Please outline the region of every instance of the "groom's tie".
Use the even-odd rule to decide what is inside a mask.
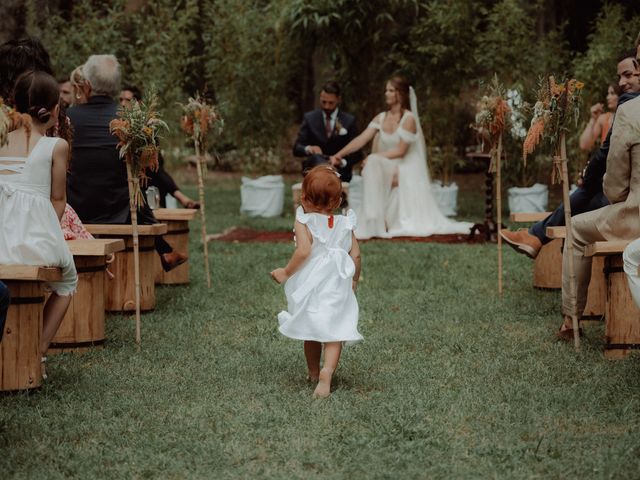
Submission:
[[[325,119],[326,117],[325,123],[326,137],[329,138],[330,138],[332,133],[331,122],[331,117],[330,115],[325,113]]]

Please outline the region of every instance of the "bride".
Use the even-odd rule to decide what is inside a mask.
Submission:
[[[364,147],[379,133],[372,154],[368,156],[362,171],[363,183],[363,200],[361,210],[357,211],[358,225],[355,234],[357,238],[412,236],[428,236],[436,234],[469,233],[472,224],[467,222],[454,222],[441,213],[431,191],[431,184],[427,168],[425,144],[418,118],[414,91],[403,77],[395,76],[386,83],[385,98],[388,110],[377,115],[363,132],[331,158],[331,164],[340,164],[342,158]]]

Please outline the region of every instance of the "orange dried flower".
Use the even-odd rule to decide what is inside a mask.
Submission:
[[[532,153],[537,145],[539,144],[542,138],[545,126],[544,121],[541,117],[532,124],[528,131],[525,139],[523,143],[523,159],[526,165],[527,155]]]

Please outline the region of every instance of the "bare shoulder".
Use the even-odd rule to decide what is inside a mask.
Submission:
[[[68,152],[69,148],[69,144],[66,140],[62,138],[58,138],[56,143],[54,147],[54,153],[64,153]]]
[[[53,151],[53,157],[55,161],[57,159],[67,161],[69,152],[69,143],[64,139],[58,138],[55,144]]]

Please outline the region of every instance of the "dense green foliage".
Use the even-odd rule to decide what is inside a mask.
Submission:
[[[214,287],[206,289],[196,220],[191,234],[191,286],[158,288],[157,310],[142,317],[142,348],[138,352],[133,342],[133,317],[108,316],[105,349],[48,357],[48,379],[38,393],[0,396],[0,469],[3,478],[216,478],[349,479],[434,478],[635,478],[640,470],[640,362],[638,356],[622,361],[608,361],[602,358],[603,328],[589,327],[579,355],[568,345],[555,342],[553,333],[560,323],[560,294],[531,288],[531,260],[505,250],[505,293],[501,300],[496,293],[496,245],[453,245],[375,241],[363,243],[363,280],[359,288],[360,328],[366,342],[344,350],[331,399],[314,402],[312,385],[307,384],[301,343],[283,338],[277,331],[276,313],[286,305],[283,291],[269,279],[269,270],[287,261],[292,245],[210,243]],[[274,221],[239,218],[238,181],[209,183],[209,231],[214,232],[235,225],[291,229],[292,215]],[[464,218],[480,218],[483,212],[478,192],[462,191]]]
[[[496,73],[506,89],[518,89],[525,101],[532,102],[539,79],[547,73],[576,76],[586,83],[585,112],[592,101],[602,101],[607,83],[615,78],[615,63],[620,51],[630,48],[640,24],[640,17],[630,18],[629,7],[617,3],[605,4],[593,24],[585,52],[570,52],[566,38],[572,24],[546,22],[550,2],[515,0],[343,0],[328,2],[321,0],[201,0],[115,1],[108,4],[94,0],[74,0],[71,9],[62,10],[55,2],[42,3],[30,0],[29,31],[42,37],[51,52],[57,71],[61,74],[82,63],[91,52],[114,52],[123,62],[126,81],[146,86],[155,83],[160,92],[169,122],[177,126],[176,103],[199,90],[216,100],[226,120],[226,132],[217,145],[219,149],[274,148],[282,152],[289,150],[295,125],[304,111],[313,107],[321,82],[336,77],[344,86],[344,107],[356,114],[362,127],[384,106],[382,94],[385,79],[397,72],[406,75],[416,88],[427,143],[433,147],[455,147],[459,156],[475,140],[469,128],[480,90]],[[518,158],[518,141],[507,143],[508,157]],[[180,133],[174,128],[173,146],[179,145]],[[512,171],[511,177],[537,177]],[[575,134],[569,150],[577,153]]]

